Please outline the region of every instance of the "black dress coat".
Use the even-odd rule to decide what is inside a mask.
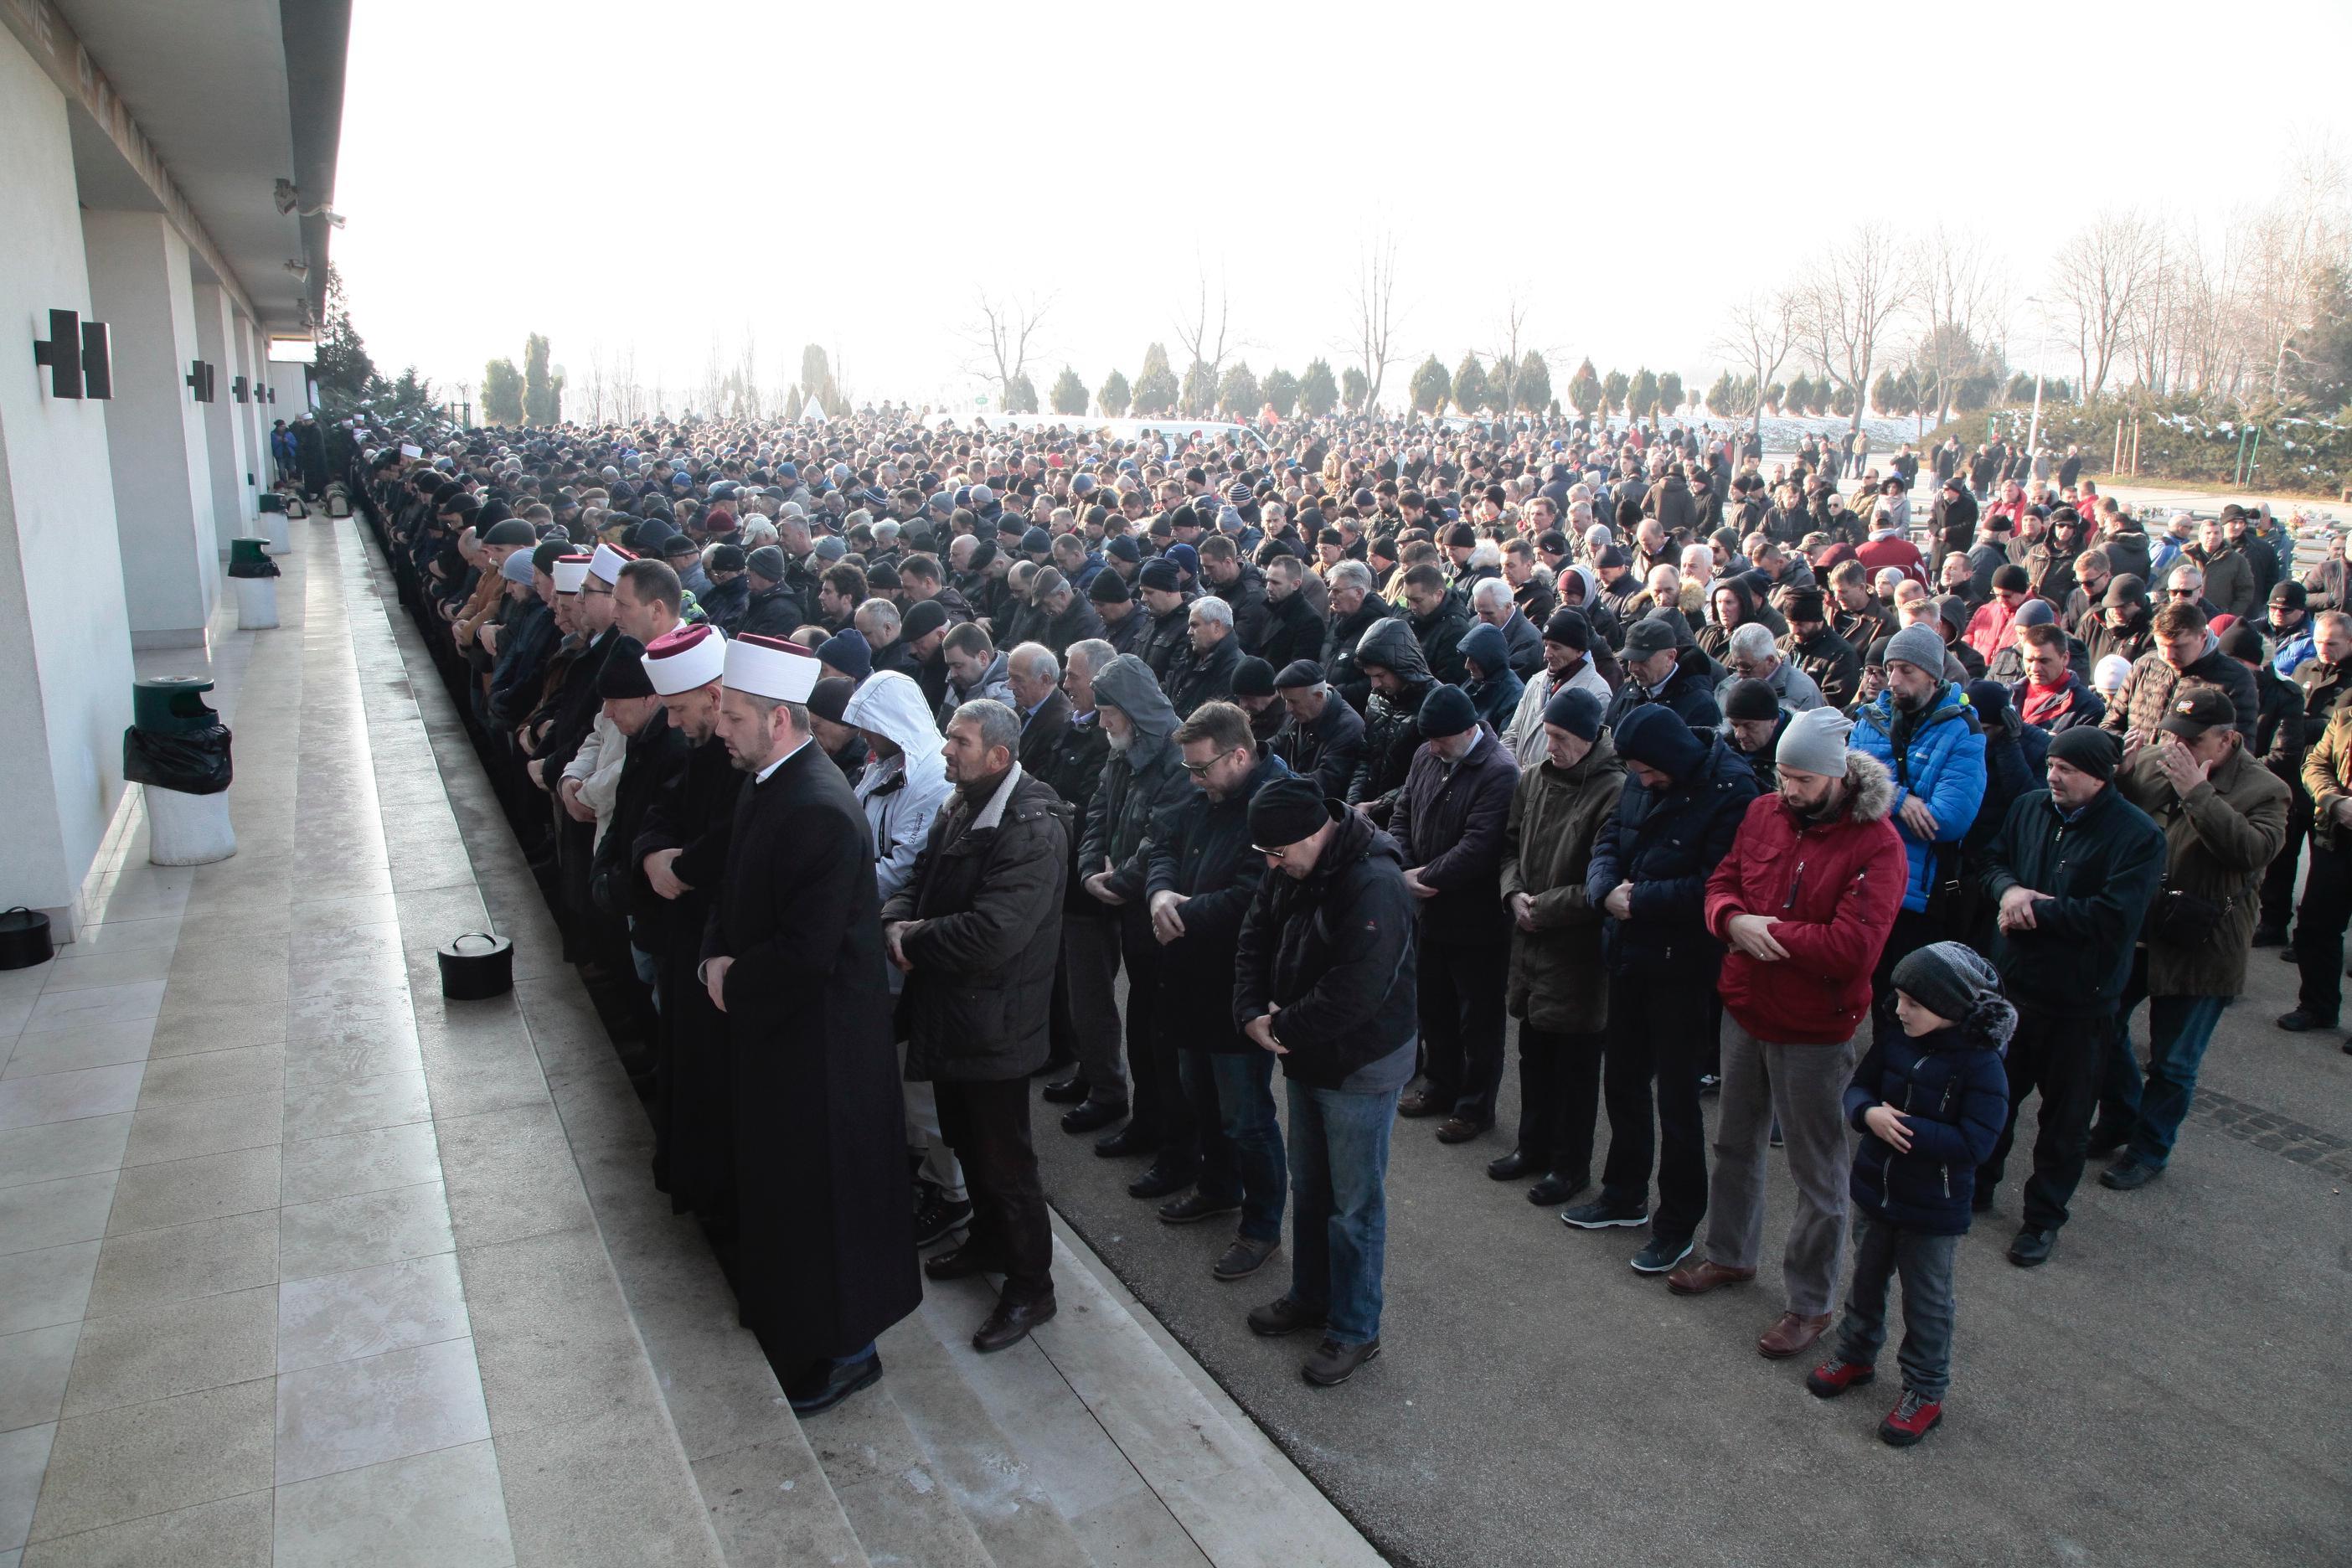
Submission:
[[[722,989],[730,1035],[740,1247],[736,1278],[740,1315],[776,1365],[798,1365],[858,1350],[917,1307],[920,1300],[904,1121],[869,825],[849,785],[824,751],[811,741],[741,794],[728,867],[704,941],[704,958],[731,957]]]

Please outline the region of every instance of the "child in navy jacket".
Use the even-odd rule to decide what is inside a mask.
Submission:
[[[1902,1033],[1874,1045],[1860,1063],[1843,1098],[1847,1120],[1862,1134],[1849,1189],[1856,1208],[1853,1274],[1837,1353],[1808,1377],[1808,1391],[1827,1399],[1874,1380],[1875,1357],[1884,1342],[1890,1276],[1902,1276],[1906,1332],[1897,1355],[1906,1392],[1878,1430],[1890,1446],[1911,1447],[1939,1423],[1948,1384],[1957,1243],[1969,1228],[1976,1168],[1988,1156],[2007,1121],[2010,1093],[2001,1058],[2017,1021],[1991,964],[1963,943],[1943,942],[1922,948],[1900,961],[1891,975]]]

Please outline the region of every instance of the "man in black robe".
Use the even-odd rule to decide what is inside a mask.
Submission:
[[[823,666],[800,645],[747,635],[728,644],[718,730],[736,767],[752,777],[738,805],[730,858],[705,938],[700,976],[712,1004],[728,1016],[739,1226],[736,1280],[741,1321],[757,1334],[797,1414],[824,1410],[881,1376],[876,1337],[919,1304],[911,1219],[913,1194],[903,1153],[903,1109],[894,1047],[869,826],[845,778],[813,740],[804,706]]]
[[[709,626],[688,625],[651,644],[641,660],[672,726],[687,742],[685,755],[646,811],[630,852],[639,871],[631,910],[638,945],[655,958],[662,1016],[656,1066],[655,1173],[656,1186],[670,1194],[674,1213],[696,1212],[717,1232],[731,1265],[734,1176],[727,1023],[696,977],[708,916],[725,872],[742,778],[716,732],[726,643],[722,635]]]

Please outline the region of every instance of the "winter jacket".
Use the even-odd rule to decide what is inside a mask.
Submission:
[[[2113,1012],[2130,970],[2136,939],[2165,868],[2165,837],[2146,814],[2112,785],[2103,789],[2070,821],[2063,818],[2047,790],[2037,790],[2017,800],[1984,854],[1979,885],[1995,910],[2009,889],[2023,886],[2046,895],[2033,903],[2035,924],[2031,930],[1996,931],[1990,954],[2011,1000],[2053,1014],[2095,1016]]]
[[[750,594],[730,636],[759,635],[781,639],[788,637],[806,620],[804,603],[789,584],[780,584],[775,586]]]
[[[968,688],[950,675],[946,695],[940,706],[937,717],[940,732],[944,733],[957,709],[965,702],[984,700],[994,700],[1018,712],[1018,706],[1012,694],[1009,679],[1009,655],[1003,649],[998,649],[975,683]]]
[[[2007,688],[2011,703],[2023,721],[2053,735],[2074,727],[2100,724],[2105,713],[2105,703],[2079,676],[2070,671],[2065,685],[2049,700],[2053,705],[2028,712],[2028,704],[2036,699],[2026,679],[2013,680]]]
[[[1891,689],[1856,710],[1849,745],[1886,765],[1896,785],[1889,814],[1904,841],[1909,868],[1903,908],[1918,913],[1926,910],[1938,874],[1939,847],[1958,846],[1975,819],[1987,784],[1984,737],[1960,690],[1948,681],[1932,693],[1915,722],[1897,711]],[[1901,816],[1902,804],[1915,793],[1925,800],[1938,829],[1933,843],[1918,837]],[[1899,728],[1905,742],[1898,755],[1895,740]]]
[[[1188,595],[1179,605],[1163,615],[1155,616],[1139,605],[1134,614],[1145,621],[1134,653],[1150,667],[1155,678],[1166,682],[1178,660],[1189,653],[1189,617],[1192,596]]]
[[[1474,623],[1459,590],[1448,589],[1437,608],[1425,616],[1410,616],[1407,621],[1433,676],[1440,681],[1459,684],[1465,673],[1459,645]]]
[[[1603,955],[1612,973],[1670,977],[1677,984],[1712,984],[1722,954],[1720,944],[1707,932],[1704,919],[1704,896],[1708,871],[1727,856],[1758,786],[1749,762],[1711,731],[1697,731],[1708,749],[1689,777],[1655,791],[1629,776],[1612,816],[1597,836],[1587,875],[1588,899],[1599,908],[1621,881],[1632,881],[1631,919],[1604,921]]]
[[[1286,1076],[1305,1086],[1336,1089],[1352,1073],[1397,1051],[1417,1034],[1414,901],[1402,881],[1402,861],[1395,842],[1357,813],[1327,802],[1336,827],[1313,872],[1302,879],[1275,868],[1264,876],[1245,914],[1236,951],[1232,993],[1234,1023],[1238,1029],[1272,1012],[1272,1033],[1287,1053],[1279,1058]]]
[[[2008,1122],[2010,1090],[2001,1054],[2015,1026],[2015,1011],[2007,1002],[1990,996],[1957,1026],[1915,1039],[1899,1031],[1889,1031],[1863,1057],[1843,1098],[1845,1119],[1861,1136],[1848,1190],[1865,1213],[1924,1235],[1962,1235],[1970,1227],[1976,1169],[1989,1157]],[[1912,1147],[1901,1152],[1869,1131],[1864,1113],[1883,1102],[1903,1114]]]
[[[1512,954],[1506,1002],[1512,1016],[1540,1030],[1598,1034],[1607,1027],[1608,985],[1601,942],[1602,912],[1586,885],[1591,857],[1600,831],[1613,816],[1628,775],[1605,729],[1574,767],[1563,770],[1546,761],[1519,773],[1507,817],[1498,886],[1507,920],[1511,898],[1523,892],[1532,900],[1532,931],[1511,922]]]
[[[1433,896],[1417,900],[1424,942],[1445,945],[1474,945],[1502,942],[1506,933],[1497,881],[1511,798],[1518,773],[1517,763],[1493,734],[1481,730],[1466,755],[1449,764],[1430,742],[1418,751],[1389,818],[1388,830],[1424,883],[1437,889]]]
[[[1787,959],[1765,963],[1728,946],[1717,985],[1725,1008],[1755,1038],[1783,1044],[1840,1044],[1852,1038],[1871,1012],[1873,973],[1902,902],[1908,870],[1901,838],[1889,820],[1894,785],[1883,763],[1864,754],[1848,753],[1845,802],[1837,816],[1822,823],[1804,819],[1776,794],[1761,795],[1748,805],[1729,854],[1707,877],[1704,924],[1717,940],[1729,944],[1728,921],[1738,914],[1758,914],[1775,920],[1770,934],[1790,952]]]
[[[1234,581],[1222,585],[1203,581],[1203,592],[1224,601],[1233,612],[1233,636],[1228,640],[1238,643],[1241,654],[1261,655],[1269,630],[1270,608],[1263,575],[1257,567],[1244,562]]]
[[[1057,690],[1025,721],[1016,757],[1026,772],[1048,784],[1073,810],[1072,866],[1065,894],[1065,909],[1099,916],[1107,908],[1082,889],[1083,875],[1077,858],[1089,806],[1102,780],[1109,742],[1098,718],[1091,714],[1084,723],[1077,721],[1065,694]]]
[[[1501,736],[1524,772],[1539,765],[1549,752],[1542,715],[1552,696],[1562,688],[1578,688],[1591,692],[1607,711],[1615,696],[1589,656],[1564,682],[1556,681],[1547,668],[1528,679]]]
[[[1244,654],[1238,633],[1228,633],[1203,654],[1188,647],[1172,666],[1164,682],[1170,700],[1180,718],[1188,718],[1207,701],[1231,700],[1234,675]]]
[[[871,828],[876,847],[877,891],[886,904],[911,878],[935,815],[952,791],[945,775],[941,740],[921,690],[908,677],[878,671],[858,686],[845,710],[844,723],[883,735],[901,750],[896,758],[876,758],[853,787]]]
[[[2319,742],[2337,709],[2352,697],[2352,663],[2341,666],[2328,665],[2315,658],[2297,668],[2292,682],[2300,695],[2300,750],[2305,753]]]
[[[2190,546],[2185,553],[2201,564],[2205,576],[2204,598],[2224,612],[2243,619],[2253,617],[2262,606],[2261,590],[2257,587],[2254,564],[2242,546],[2227,542],[2209,553],[2200,546]]]
[[[1314,780],[1327,799],[1344,799],[1363,752],[1365,732],[1364,719],[1334,691],[1327,690],[1323,711],[1315,721],[1302,726],[1296,716],[1286,716],[1269,748],[1296,773]]]
[[[1291,774],[1279,758],[1262,755],[1240,786],[1221,802],[1196,786],[1165,814],[1165,829],[1149,847],[1145,900],[1169,890],[1186,898],[1179,910],[1184,933],[1161,946],[1154,1022],[1166,1037],[1189,1049],[1237,1053],[1259,1048],[1240,1034],[1233,1019],[1231,987],[1242,921],[1267,868],[1265,856],[1254,849],[1247,827],[1248,801],[1266,784]]]
[[[2185,668],[2175,670],[2159,647],[2139,657],[2115,701],[2109,704],[2101,726],[2120,738],[2134,730],[2151,735],[2169,710],[2177,686],[2183,681],[2200,681],[2221,688],[2231,699],[2237,716],[2236,729],[2250,742],[2255,740],[2260,714],[2260,699],[2252,673],[2242,665],[2219,652],[2218,639],[2209,631],[2203,654]]]
[[[1783,653],[1813,683],[1822,704],[1843,711],[1853,702],[1860,684],[1861,652],[1825,623],[1810,641],[1798,641],[1793,635],[1780,640]]]
[[[908,1042],[905,1076],[911,1081],[990,1082],[1018,1079],[1043,1065],[1047,1056],[1053,982],[1060,949],[1062,900],[1067,867],[1070,808],[1046,784],[1027,775],[1015,763],[987,800],[976,804],[960,790],[936,816],[912,880],[883,906],[882,920],[922,921],[901,942],[908,963],[898,1015],[902,1037]]]
[[[2147,992],[2152,996],[2235,996],[2244,991],[2249,952],[2264,871],[2285,841],[2290,792],[2287,784],[2241,745],[2183,797],[2162,772],[2154,747],[2145,749],[2115,780],[2126,799],[2152,817],[2166,837],[2163,889],[2206,900],[2224,910],[2211,939],[2188,948],[2159,940],[2150,923],[2140,931],[2147,957]]]
[[[1368,679],[1356,665],[1354,654],[1371,627],[1391,616],[1391,605],[1370,593],[1353,615],[1334,615],[1328,621],[1319,661],[1333,689],[1360,713],[1368,711],[1370,692]]]
[[[1109,861],[1111,888],[1130,905],[1141,902],[1147,868],[1143,856],[1157,822],[1191,788],[1180,751],[1171,737],[1179,721],[1148,668],[1131,656],[1119,656],[1095,675],[1097,705],[1116,707],[1129,719],[1135,732],[1127,752],[1111,749],[1097,792],[1090,802],[1081,837],[1079,862],[1087,877],[1098,873]]]
[[[1317,614],[1304,587],[1278,602],[1270,603],[1259,653],[1277,673],[1289,663],[1300,659],[1317,659],[1321,656],[1326,631],[1325,619]]]
[[[1675,670],[1655,692],[1647,691],[1631,678],[1611,700],[1605,721],[1613,730],[1632,709],[1647,701],[1666,705],[1694,729],[1712,730],[1721,723],[1721,714],[1714,691],[1725,672],[1695,645],[1681,651]]]
[[[1417,723],[1421,704],[1434,684],[1410,623],[1395,616],[1378,621],[1365,633],[1357,653],[1376,655],[1376,661],[1394,672],[1405,684],[1397,694],[1373,693],[1366,709],[1364,751],[1344,797],[1349,805],[1362,805],[1375,813],[1375,821],[1384,820],[1395,792],[1402,786],[1423,738]]]

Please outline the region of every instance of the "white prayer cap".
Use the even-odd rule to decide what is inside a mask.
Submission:
[[[799,703],[806,702],[824,668],[813,651],[797,643],[755,635],[745,635],[727,642],[722,681],[729,688],[772,700]]]
[[[683,625],[656,639],[640,658],[656,694],[664,696],[684,693],[721,679],[729,661],[727,638],[717,628],[705,624]]]
[[[592,556],[589,572],[607,585],[615,584],[623,568],[636,558],[633,553],[600,542]]]
[[[559,594],[576,594],[581,593],[593,559],[584,553],[560,557],[552,563],[551,572],[555,591]]]

